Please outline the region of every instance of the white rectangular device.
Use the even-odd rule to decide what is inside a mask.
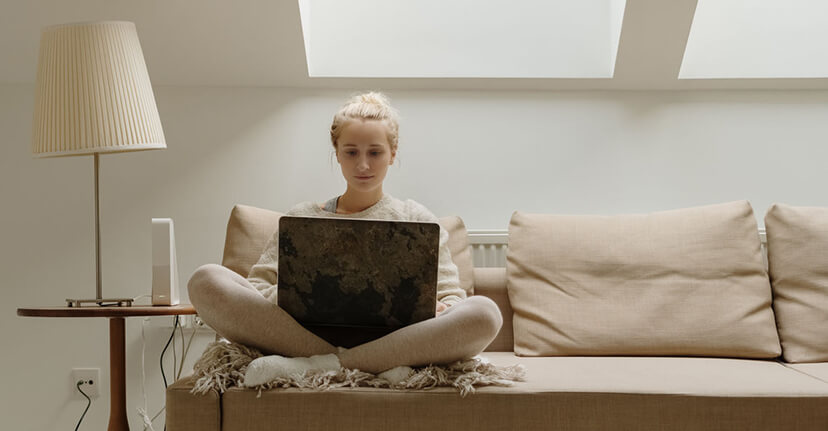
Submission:
[[[169,218],[152,218],[152,305],[179,305],[178,272],[174,236],[173,221]]]

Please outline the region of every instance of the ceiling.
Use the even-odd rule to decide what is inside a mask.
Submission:
[[[36,71],[40,31],[44,26],[74,22],[109,20],[133,21],[136,25],[153,86],[214,86],[330,88],[534,90],[538,89],[573,90],[612,89],[623,90],[696,89],[828,89],[828,78],[771,79],[767,78],[733,79],[677,79],[698,0],[627,0],[612,78],[363,78],[309,77],[299,4],[298,0],[0,0],[0,59],[0,83],[33,83]]]

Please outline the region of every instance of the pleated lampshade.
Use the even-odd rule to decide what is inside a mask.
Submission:
[[[167,148],[149,77],[134,23],[119,21],[56,25],[42,30],[37,77],[32,142],[34,156],[43,157],[81,155]]]

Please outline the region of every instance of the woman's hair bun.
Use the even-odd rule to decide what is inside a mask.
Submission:
[[[372,91],[357,96],[353,99],[357,99],[360,101],[385,107],[390,107],[390,101],[388,97],[381,93]],[[354,101],[352,98],[352,103]]]
[[[399,115],[396,109],[391,105],[390,100],[384,93],[373,91],[352,96],[340,109],[334,116],[330,131],[331,142],[335,148],[343,126],[350,120],[358,119],[367,120],[377,120],[384,121],[388,127],[388,141],[392,150],[396,151],[398,144]]]

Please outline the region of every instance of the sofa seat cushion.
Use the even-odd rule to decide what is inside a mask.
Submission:
[[[828,362],[822,362],[820,363],[787,364],[788,367],[799,371],[821,380],[828,383]]]
[[[408,430],[459,429],[489,430],[502,429],[565,429],[576,430],[599,429],[705,429],[709,430],[742,429],[770,430],[781,429],[826,430],[828,425],[828,384],[773,361],[707,358],[651,357],[519,357],[510,352],[487,352],[481,355],[497,365],[524,364],[527,380],[508,387],[486,386],[462,399],[454,388],[437,388],[429,390],[396,390],[372,388],[342,388],[319,392],[292,388],[263,391],[259,399],[255,390],[231,387],[222,397],[222,431],[279,429]]]
[[[776,361],[698,357],[604,357],[588,356],[548,357],[519,357],[510,352],[487,352],[481,355],[497,365],[521,363],[526,367],[526,382],[520,382],[510,388],[480,388],[488,391],[557,392],[594,392],[656,394],[680,394],[698,396],[731,397],[757,397],[778,396],[787,397],[814,396],[828,398],[828,384],[793,370]]]
[[[195,395],[190,392],[193,388],[196,380],[193,374],[182,378],[167,387],[165,405],[166,428],[170,431],[185,431],[189,430],[208,431],[221,431],[221,396],[218,391],[212,390],[203,395]]]

